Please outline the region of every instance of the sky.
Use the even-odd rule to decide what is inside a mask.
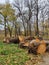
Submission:
[[[5,3],[6,0],[0,0],[1,5],[2,4]],[[13,1],[13,0],[9,0],[11,4]]]

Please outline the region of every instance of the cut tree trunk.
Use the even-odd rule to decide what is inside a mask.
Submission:
[[[19,44],[20,41],[19,38],[6,38],[2,41],[5,43],[12,43]]]
[[[28,48],[29,44],[29,42],[25,42],[27,41],[24,42],[20,42],[19,45],[20,48]]]
[[[38,54],[42,54],[46,52],[46,44],[44,40],[43,39],[40,43],[40,45],[38,47],[37,52]]]
[[[34,40],[33,39],[30,43],[28,52],[31,53],[38,54],[42,54],[46,52],[46,44],[44,40],[41,40],[41,41],[38,39]]]

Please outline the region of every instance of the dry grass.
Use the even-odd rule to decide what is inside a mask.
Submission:
[[[4,34],[0,34],[0,40],[1,42],[4,38]]]

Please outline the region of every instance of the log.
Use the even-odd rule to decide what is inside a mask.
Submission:
[[[32,40],[29,45],[28,49],[28,53],[38,54],[37,53],[37,49],[40,44],[40,40],[36,39],[34,40]]]
[[[24,42],[20,42],[19,45],[20,48],[25,48],[23,47],[24,43]]]
[[[46,44],[46,52],[49,52],[49,40],[45,40],[44,38],[44,40]]]
[[[31,44],[28,48],[28,53],[38,54],[37,53],[36,51],[37,47],[38,46],[31,46]]]
[[[4,38],[3,43],[13,43],[18,44],[20,41],[18,37],[16,38]]]
[[[46,52],[49,52],[49,40],[45,40],[46,46]]]
[[[9,42],[12,43],[19,44],[20,41],[18,37],[16,38],[10,39]]]
[[[44,40],[35,39],[37,40],[32,40],[30,43],[28,52],[30,53],[41,54],[42,54],[46,52],[46,44]]]
[[[28,48],[29,42],[20,42],[19,45],[20,48]]]
[[[26,40],[31,40],[36,39],[34,37],[30,36],[29,36],[24,39]]]
[[[37,54],[42,54],[46,52],[46,44],[44,40],[43,39],[40,43],[40,44],[37,49]]]
[[[49,52],[49,45],[47,46],[46,47],[46,52]]]
[[[49,40],[44,40],[47,45],[49,45]]]
[[[30,45],[34,47],[38,47],[40,44],[40,40],[38,39],[34,39],[36,40],[32,40],[30,43]]]
[[[25,37],[23,36],[18,36],[18,37],[21,43],[22,42],[23,42]]]
[[[42,37],[38,37],[38,38],[40,41],[44,39]]]

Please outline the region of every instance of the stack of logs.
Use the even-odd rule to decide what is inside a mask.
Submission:
[[[28,49],[28,53],[41,54],[46,53],[44,52],[49,51],[49,42],[48,42],[44,40],[40,37],[39,38],[29,37],[31,36],[26,37],[22,36],[18,36],[17,38],[10,38],[12,39],[8,38],[5,38],[3,42],[6,43],[12,43],[19,44],[19,47],[22,48],[27,48]]]

